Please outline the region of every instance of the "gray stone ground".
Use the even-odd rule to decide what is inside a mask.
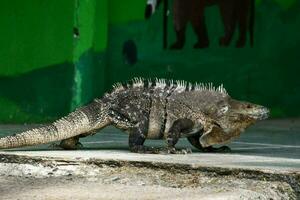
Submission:
[[[95,136],[84,138],[83,143],[86,148],[78,151],[69,151],[49,150],[48,145],[5,151],[0,151],[0,199],[147,199],[155,199],[159,198],[166,199],[300,199],[300,120],[270,120],[258,124],[248,130],[237,140],[231,143],[232,152],[225,154],[215,154],[201,153],[193,149],[193,154],[183,155],[144,155],[129,153],[127,149],[127,135],[112,128],[107,128]],[[0,130],[0,135],[16,133],[33,126],[1,125]],[[147,141],[147,145],[161,146],[165,144],[161,141]],[[178,147],[191,147],[185,140],[181,140]]]
[[[256,180],[245,178],[237,178],[231,175],[213,176],[204,172],[198,172],[196,171],[187,173],[179,172],[178,173],[163,169],[153,169],[146,167],[131,167],[126,166],[114,168],[105,166],[100,168],[94,165],[94,173],[97,175],[87,175],[81,176],[72,174],[70,169],[67,176],[56,176],[54,171],[51,175],[37,178],[31,175],[17,176],[0,176],[0,187],[1,199],[97,199],[191,199],[296,199],[295,193],[288,183],[280,181]]]

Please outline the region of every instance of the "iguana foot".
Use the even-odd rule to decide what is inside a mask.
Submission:
[[[209,152],[222,153],[226,153],[231,151],[230,147],[226,146],[222,146],[218,148],[217,148],[210,146],[209,147],[203,148],[202,151],[205,152]]]
[[[54,143],[51,144],[47,147],[53,150],[73,150],[82,149],[83,147],[83,145],[79,142],[74,146],[63,144],[63,146],[61,142],[60,144]]]
[[[137,145],[135,146],[130,148],[130,151],[136,153],[154,154],[187,154],[192,153],[192,150],[190,148],[182,149],[176,149],[171,147],[161,148],[149,147],[141,145]]]
[[[149,152],[152,152],[151,149],[149,149],[149,148],[142,145],[135,145],[137,146],[130,147],[130,151],[134,153],[148,153],[149,150],[151,151]]]
[[[74,145],[72,145],[66,144],[61,142],[58,146],[65,150],[76,150],[83,149],[83,145],[79,142]]]
[[[47,147],[53,150],[63,149],[62,148],[61,146],[60,148],[60,145],[56,143],[53,143],[51,144]]]
[[[163,148],[159,149],[159,154],[188,154],[192,153],[192,150],[190,148],[178,149],[177,149],[173,147],[165,147],[167,148]]]
[[[158,154],[159,152],[158,148],[143,146],[145,145],[136,145],[131,147],[130,146],[130,151],[134,153],[143,153],[154,154]]]
[[[59,145],[57,145],[63,149],[68,150],[73,150],[82,149],[83,147],[83,146],[79,141],[79,137],[72,137],[74,138],[69,138],[61,141]]]

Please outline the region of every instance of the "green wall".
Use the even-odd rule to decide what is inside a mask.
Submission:
[[[213,7],[207,9],[206,18],[211,43],[210,48],[202,50],[193,50],[192,45],[195,41],[194,33],[189,26],[186,47],[181,51],[162,50],[162,8],[148,21],[143,20],[145,0],[26,0],[2,0],[0,10],[0,23],[1,27],[0,38],[1,45],[0,50],[0,122],[6,123],[41,122],[50,121],[64,115],[79,106],[88,102],[95,97],[100,96],[116,81],[127,80],[134,76],[152,77],[153,76],[202,82],[224,83],[227,89],[233,97],[251,101],[271,107],[273,117],[300,117],[300,108],[297,107],[300,101],[300,82],[298,78],[299,71],[298,50],[300,46],[300,5],[298,0],[258,0],[256,8],[255,43],[254,48],[236,49],[232,47],[222,49],[218,45],[218,38],[223,31],[218,9]],[[138,62],[134,65],[127,65],[124,61],[122,50],[123,43],[128,40],[133,40],[138,47]],[[174,41],[171,12],[169,19],[169,44]],[[75,27],[78,31],[80,36],[74,38],[73,31]]]
[[[73,0],[66,0],[62,1],[56,0],[32,0],[28,1],[20,0],[2,0],[0,8],[1,15],[0,19],[1,29],[1,35],[0,40],[1,44],[0,53],[1,65],[0,70],[0,74],[9,76],[23,73],[59,63],[72,61],[72,37],[70,37],[73,26]]]
[[[0,50],[0,104],[1,108],[0,117],[0,121],[5,122],[22,122],[45,121],[50,120],[69,111],[69,103],[72,98],[72,78],[74,71],[72,67],[73,47],[73,39],[72,35],[73,27],[73,18],[74,6],[72,0],[66,0],[62,1],[54,0],[46,0],[42,1],[36,0],[25,1],[21,0],[2,0],[0,8],[1,15],[0,20],[1,31],[0,34],[0,41],[1,45]]]
[[[87,102],[104,92],[105,51],[107,44],[107,0],[83,0],[3,0],[0,9],[1,16],[0,21],[1,28],[0,37],[1,44],[0,49],[0,105],[1,109],[0,116],[0,122],[10,123],[31,122],[44,122],[53,120],[68,113],[76,107]],[[74,27],[79,30],[79,37],[74,38],[73,31]]]

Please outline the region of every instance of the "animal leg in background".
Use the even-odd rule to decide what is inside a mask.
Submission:
[[[197,36],[197,41],[194,45],[194,48],[207,48],[209,45],[209,41],[206,24],[205,21],[204,13],[205,1],[201,0],[197,0],[191,9],[192,10],[191,15],[191,19],[190,19],[193,29]]]
[[[205,48],[209,47],[209,40],[206,26],[204,16],[203,18],[200,22],[200,20],[196,21],[192,21],[193,27],[194,30],[197,35],[197,41],[194,45],[193,47],[196,49],[201,48]]]
[[[236,27],[238,27],[239,33],[238,39],[236,43],[236,48],[241,48],[245,46],[247,38],[248,31],[250,32],[250,37],[251,47],[253,44],[253,37],[254,15],[254,0],[228,0],[224,1],[220,0],[218,1],[220,11],[224,26],[224,31],[225,33],[223,37],[221,37],[219,42],[221,46],[228,46],[230,43],[234,34]],[[248,25],[251,27],[248,29]]]
[[[224,36],[219,39],[219,42],[220,46],[228,46],[230,43],[232,39],[234,32],[236,28],[237,20],[237,12],[235,12],[236,7],[235,2],[236,4],[236,0],[230,0],[224,1],[220,0],[219,3],[219,8],[220,12],[224,27]]]
[[[185,37],[186,27],[189,19],[188,14],[188,8],[189,6],[187,2],[183,2],[182,0],[174,0],[173,5],[173,22],[174,28],[176,35],[176,42],[171,45],[170,48],[171,49],[182,49],[185,43]]]
[[[194,45],[194,48],[204,48],[208,47],[209,43],[207,31],[205,22],[204,17],[204,11],[205,1],[201,0],[189,0],[185,1],[179,0],[174,0],[173,5],[173,19],[174,27],[176,34],[176,42],[169,48],[174,49],[182,49],[185,43],[186,37],[185,38],[186,27],[189,21],[190,22],[191,22],[195,33],[196,33],[198,42]]]
[[[239,48],[241,48],[245,46],[247,37],[248,27],[248,19],[250,11],[250,6],[251,0],[246,0],[240,1],[236,0],[237,8],[239,8],[235,10],[237,14],[237,20],[239,31],[239,37],[236,43],[236,47]]]

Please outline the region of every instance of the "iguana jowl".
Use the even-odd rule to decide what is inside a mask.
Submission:
[[[201,150],[206,151],[216,151],[227,150],[229,147],[213,148],[212,145],[219,144],[227,142],[240,135],[243,130],[258,120],[267,118],[269,113],[268,109],[262,106],[235,100],[230,97],[222,85],[216,88],[211,84],[193,84],[182,81],[175,81],[162,79],[148,80],[140,78],[135,78],[126,84],[116,83],[112,91],[105,94],[101,99],[96,99],[91,103],[74,111],[67,116],[54,122],[52,124],[30,130],[14,135],[0,138],[0,148],[4,149],[43,144],[62,140],[60,146],[65,149],[75,149],[80,146],[79,138],[84,137],[109,125],[112,125],[128,133],[129,133],[129,149],[133,152],[146,152],[153,153],[160,152],[156,149],[148,147],[143,145],[145,139],[165,139],[167,143],[166,151],[170,153],[176,153],[175,146],[180,137],[186,137],[192,145]]]

